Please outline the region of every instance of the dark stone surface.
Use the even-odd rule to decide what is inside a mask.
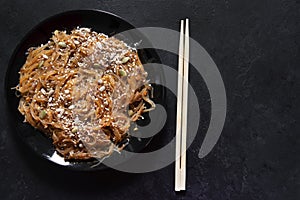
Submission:
[[[2,22],[0,26],[0,65],[1,69],[0,82],[1,86],[0,95],[1,120],[0,147],[0,199],[149,199],[204,199],[221,200],[228,199],[279,200],[293,200],[300,199],[299,154],[299,103],[299,52],[299,18],[300,8],[299,1],[293,0],[244,1],[234,0],[164,1],[123,1],[119,0],[103,1],[80,0],[64,1],[53,0],[49,1],[0,0],[0,17]],[[178,194],[174,192],[174,164],[158,171],[144,174],[128,174],[110,170],[105,172],[83,172],[67,171],[37,157],[16,138],[8,126],[4,113],[4,80],[9,58],[20,39],[41,20],[62,11],[83,8],[94,8],[109,11],[121,16],[138,27],[153,26],[178,29],[178,20],[188,16],[191,21],[191,36],[199,42],[210,54],[219,68],[225,84],[228,101],[228,111],[225,126],[220,139],[211,153],[203,159],[198,159],[198,153],[207,125],[207,120],[201,120],[199,133],[188,151],[187,172],[187,192]],[[191,82],[199,98],[203,118],[209,118],[209,105],[201,78],[198,73],[191,73]],[[176,57],[160,52],[164,63],[176,67]],[[172,135],[175,130],[174,123],[169,123],[165,129],[166,135]],[[175,108],[175,102],[169,106]]]

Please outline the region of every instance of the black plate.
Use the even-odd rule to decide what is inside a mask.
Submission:
[[[7,116],[9,116],[10,125],[25,143],[29,145],[36,154],[55,163],[69,168],[81,170],[88,170],[103,169],[107,167],[101,164],[95,167],[91,167],[98,163],[98,160],[92,159],[88,161],[74,162],[64,162],[63,158],[57,155],[50,139],[27,123],[23,123],[24,118],[17,109],[19,100],[15,95],[15,91],[10,88],[17,86],[19,80],[19,76],[18,72],[24,63],[26,58],[25,54],[29,47],[33,47],[47,42],[52,34],[53,30],[65,30],[69,31],[77,27],[88,27],[97,32],[106,34],[110,36],[133,28],[135,27],[123,19],[113,14],[97,10],[76,10],[58,14],[43,21],[31,30],[24,38],[17,47],[12,55],[6,75],[5,85],[8,110]],[[153,84],[154,90],[154,102],[157,103],[163,104],[165,93],[163,87],[160,87],[164,79],[163,72],[159,69],[146,69],[152,82],[154,82],[158,85]],[[144,49],[138,51],[142,63],[160,63],[159,55],[152,49]],[[152,138],[140,139],[132,137],[126,150],[136,152],[138,152],[145,148],[149,143]],[[126,43],[133,43],[141,41],[149,42],[142,34],[132,35],[132,38],[126,38]]]

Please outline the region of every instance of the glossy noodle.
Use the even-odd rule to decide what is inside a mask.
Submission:
[[[144,69],[138,56],[137,51],[118,39],[94,32],[87,28],[77,28],[70,32],[55,30],[48,43],[29,49],[26,61],[20,70],[20,80],[16,90],[20,92],[21,96],[18,109],[25,117],[25,121],[43,132],[52,139],[57,152],[66,159],[77,159],[82,160],[92,158],[103,158],[108,156],[115,150],[119,151],[124,148],[129,137],[128,131],[131,124],[141,118],[143,113],[154,109],[155,105],[149,97],[152,88],[147,80],[147,73]]]

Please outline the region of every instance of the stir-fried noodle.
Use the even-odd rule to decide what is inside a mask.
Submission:
[[[64,31],[54,31],[53,35],[47,43],[38,47],[33,47],[28,50],[28,55],[25,63],[20,70],[20,80],[16,89],[21,95],[19,106],[19,110],[25,117],[25,121],[52,138],[56,150],[66,159],[88,159],[93,157],[102,158],[109,155],[115,150],[121,150],[125,145],[124,140],[128,139],[128,132],[131,122],[137,121],[143,113],[154,109],[155,105],[149,98],[149,94],[152,88],[147,81],[147,75],[141,63],[136,50],[128,46],[124,42],[112,37],[97,33],[87,28],[78,28],[68,33]]]

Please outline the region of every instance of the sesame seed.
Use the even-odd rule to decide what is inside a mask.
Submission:
[[[46,92],[44,88],[43,87],[41,90],[42,94],[44,94],[45,96]]]
[[[44,54],[43,54],[42,57],[46,59],[50,58],[46,55]]]
[[[76,107],[73,105],[71,105],[67,108],[70,109],[74,109]]]
[[[101,86],[99,90],[101,91],[99,92],[103,92],[105,90],[105,86]]]

